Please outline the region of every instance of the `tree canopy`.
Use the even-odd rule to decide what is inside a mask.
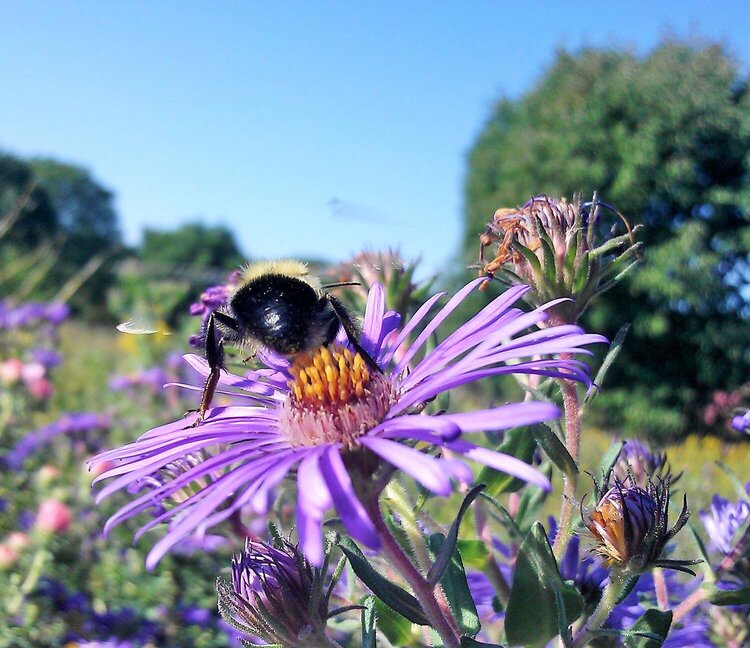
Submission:
[[[140,259],[146,263],[190,267],[196,269],[235,269],[245,260],[230,230],[222,226],[208,226],[198,223],[189,223],[170,231],[162,231],[146,228],[140,252]]]
[[[612,336],[624,321],[633,324],[623,355],[610,376],[599,408],[613,427],[624,421],[628,431],[668,438],[695,430],[700,411],[715,390],[735,388],[750,378],[747,287],[748,277],[750,183],[750,93],[736,63],[720,45],[667,41],[644,57],[626,51],[587,49],[574,53],[559,51],[553,65],[531,90],[518,100],[500,99],[470,153],[466,187],[466,219],[463,248],[466,259],[476,260],[479,233],[498,207],[516,206],[539,192],[555,196],[598,192],[600,198],[614,205],[634,223],[643,223],[644,264],[589,312],[587,326]]]

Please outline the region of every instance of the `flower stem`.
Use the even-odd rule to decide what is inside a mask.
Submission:
[[[685,615],[706,599],[708,595],[707,591],[699,587],[689,596],[673,610],[673,619],[672,623],[674,624],[681,620]]]
[[[442,639],[445,648],[460,648],[460,633],[444,598],[439,602],[436,590],[438,586],[433,586],[416,568],[391,533],[384,521],[380,509],[377,497],[373,497],[368,503],[368,510],[376,528],[377,533],[382,543],[382,551],[385,556],[411,587],[429,623]]]
[[[580,409],[576,385],[574,381],[564,379],[560,381],[562,391],[565,422],[565,446],[574,462],[578,465],[580,454],[580,438],[581,432]],[[562,559],[571,537],[574,501],[577,485],[577,474],[570,475],[564,474],[563,479],[563,496],[558,531],[554,541],[553,552],[558,562]],[[561,356],[567,356],[572,354],[561,354]]]
[[[572,644],[574,648],[579,648],[588,644],[592,639],[595,632],[601,628],[611,614],[623,585],[626,580],[622,574],[616,570],[610,571],[610,578],[603,592],[600,600],[595,610],[575,635]]]

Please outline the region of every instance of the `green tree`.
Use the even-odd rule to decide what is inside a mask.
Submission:
[[[470,153],[466,190],[465,258],[476,260],[479,234],[497,207],[518,205],[538,193],[561,196],[598,191],[600,198],[615,205],[635,223],[644,223],[645,257],[643,267],[607,295],[589,313],[587,326],[612,336],[624,321],[633,324],[624,352],[610,375],[598,409],[610,427],[667,439],[697,430],[700,411],[716,389],[733,389],[750,379],[748,304],[745,298],[748,276],[750,185],[750,92],[736,62],[718,45],[667,41],[643,58],[626,51],[586,49],[578,53],[559,52],[555,62],[531,91],[517,101],[501,98]]]
[[[88,318],[102,319],[107,317],[105,309],[107,291],[114,282],[113,264],[121,250],[122,242],[118,224],[118,217],[113,204],[114,196],[112,192],[101,185],[85,168],[45,158],[36,158],[29,162],[36,184],[45,192],[56,214],[61,243],[60,256],[54,271],[56,279],[62,286],[59,296],[66,300],[70,300],[73,307]]]
[[[162,231],[146,228],[139,256],[143,262],[149,264],[159,264],[165,266],[180,266],[196,269],[234,269],[245,260],[237,245],[231,232],[223,226],[210,227],[199,223],[189,223],[170,231]]]

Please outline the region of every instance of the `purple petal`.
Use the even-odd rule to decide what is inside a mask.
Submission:
[[[381,333],[385,308],[385,292],[382,286],[379,282],[374,282],[370,288],[367,301],[360,343],[364,350],[372,357],[378,355],[378,343],[381,338]]]
[[[401,373],[418,351],[437,328],[464,299],[473,289],[485,280],[485,278],[479,278],[470,282],[455,294],[451,298],[430,321],[425,327],[405,354],[398,363],[395,373]]]
[[[451,491],[451,485],[445,468],[441,466],[441,461],[402,444],[380,438],[363,436],[359,440],[362,445],[368,448],[390,463],[399,468],[430,490],[440,495],[448,495]]]
[[[380,545],[380,540],[377,534],[373,523],[355,493],[349,476],[337,448],[332,446],[326,448],[320,459],[319,465],[336,509],[339,513],[343,523],[351,535],[373,549],[377,549]]]
[[[315,566],[322,566],[324,559],[324,553],[322,535],[322,528],[323,514],[333,504],[329,491],[319,467],[318,463],[323,452],[323,449],[317,449],[302,460],[298,468],[297,479],[298,486],[297,515],[297,526],[299,542],[306,557]]]
[[[411,333],[427,314],[432,307],[445,293],[441,292],[429,298],[416,312],[409,320],[401,331],[392,342],[389,343],[387,349],[382,358],[383,365],[387,364],[399,348]]]
[[[464,413],[452,414],[444,414],[438,418],[447,419],[454,423],[464,432],[499,430],[522,426],[558,418],[560,414],[559,410],[554,404],[535,401],[528,401],[501,406],[490,409]]]

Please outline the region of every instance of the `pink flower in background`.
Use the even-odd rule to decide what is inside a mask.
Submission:
[[[19,556],[18,552],[13,548],[5,544],[0,544],[0,570],[4,570],[9,568],[18,560]]]
[[[12,358],[0,363],[0,382],[7,384],[14,384],[21,380],[23,368],[23,363],[17,358]]]
[[[36,522],[37,528],[44,532],[59,533],[64,533],[69,529],[72,517],[69,508],[63,503],[53,499],[49,499],[42,502],[39,508]]]

